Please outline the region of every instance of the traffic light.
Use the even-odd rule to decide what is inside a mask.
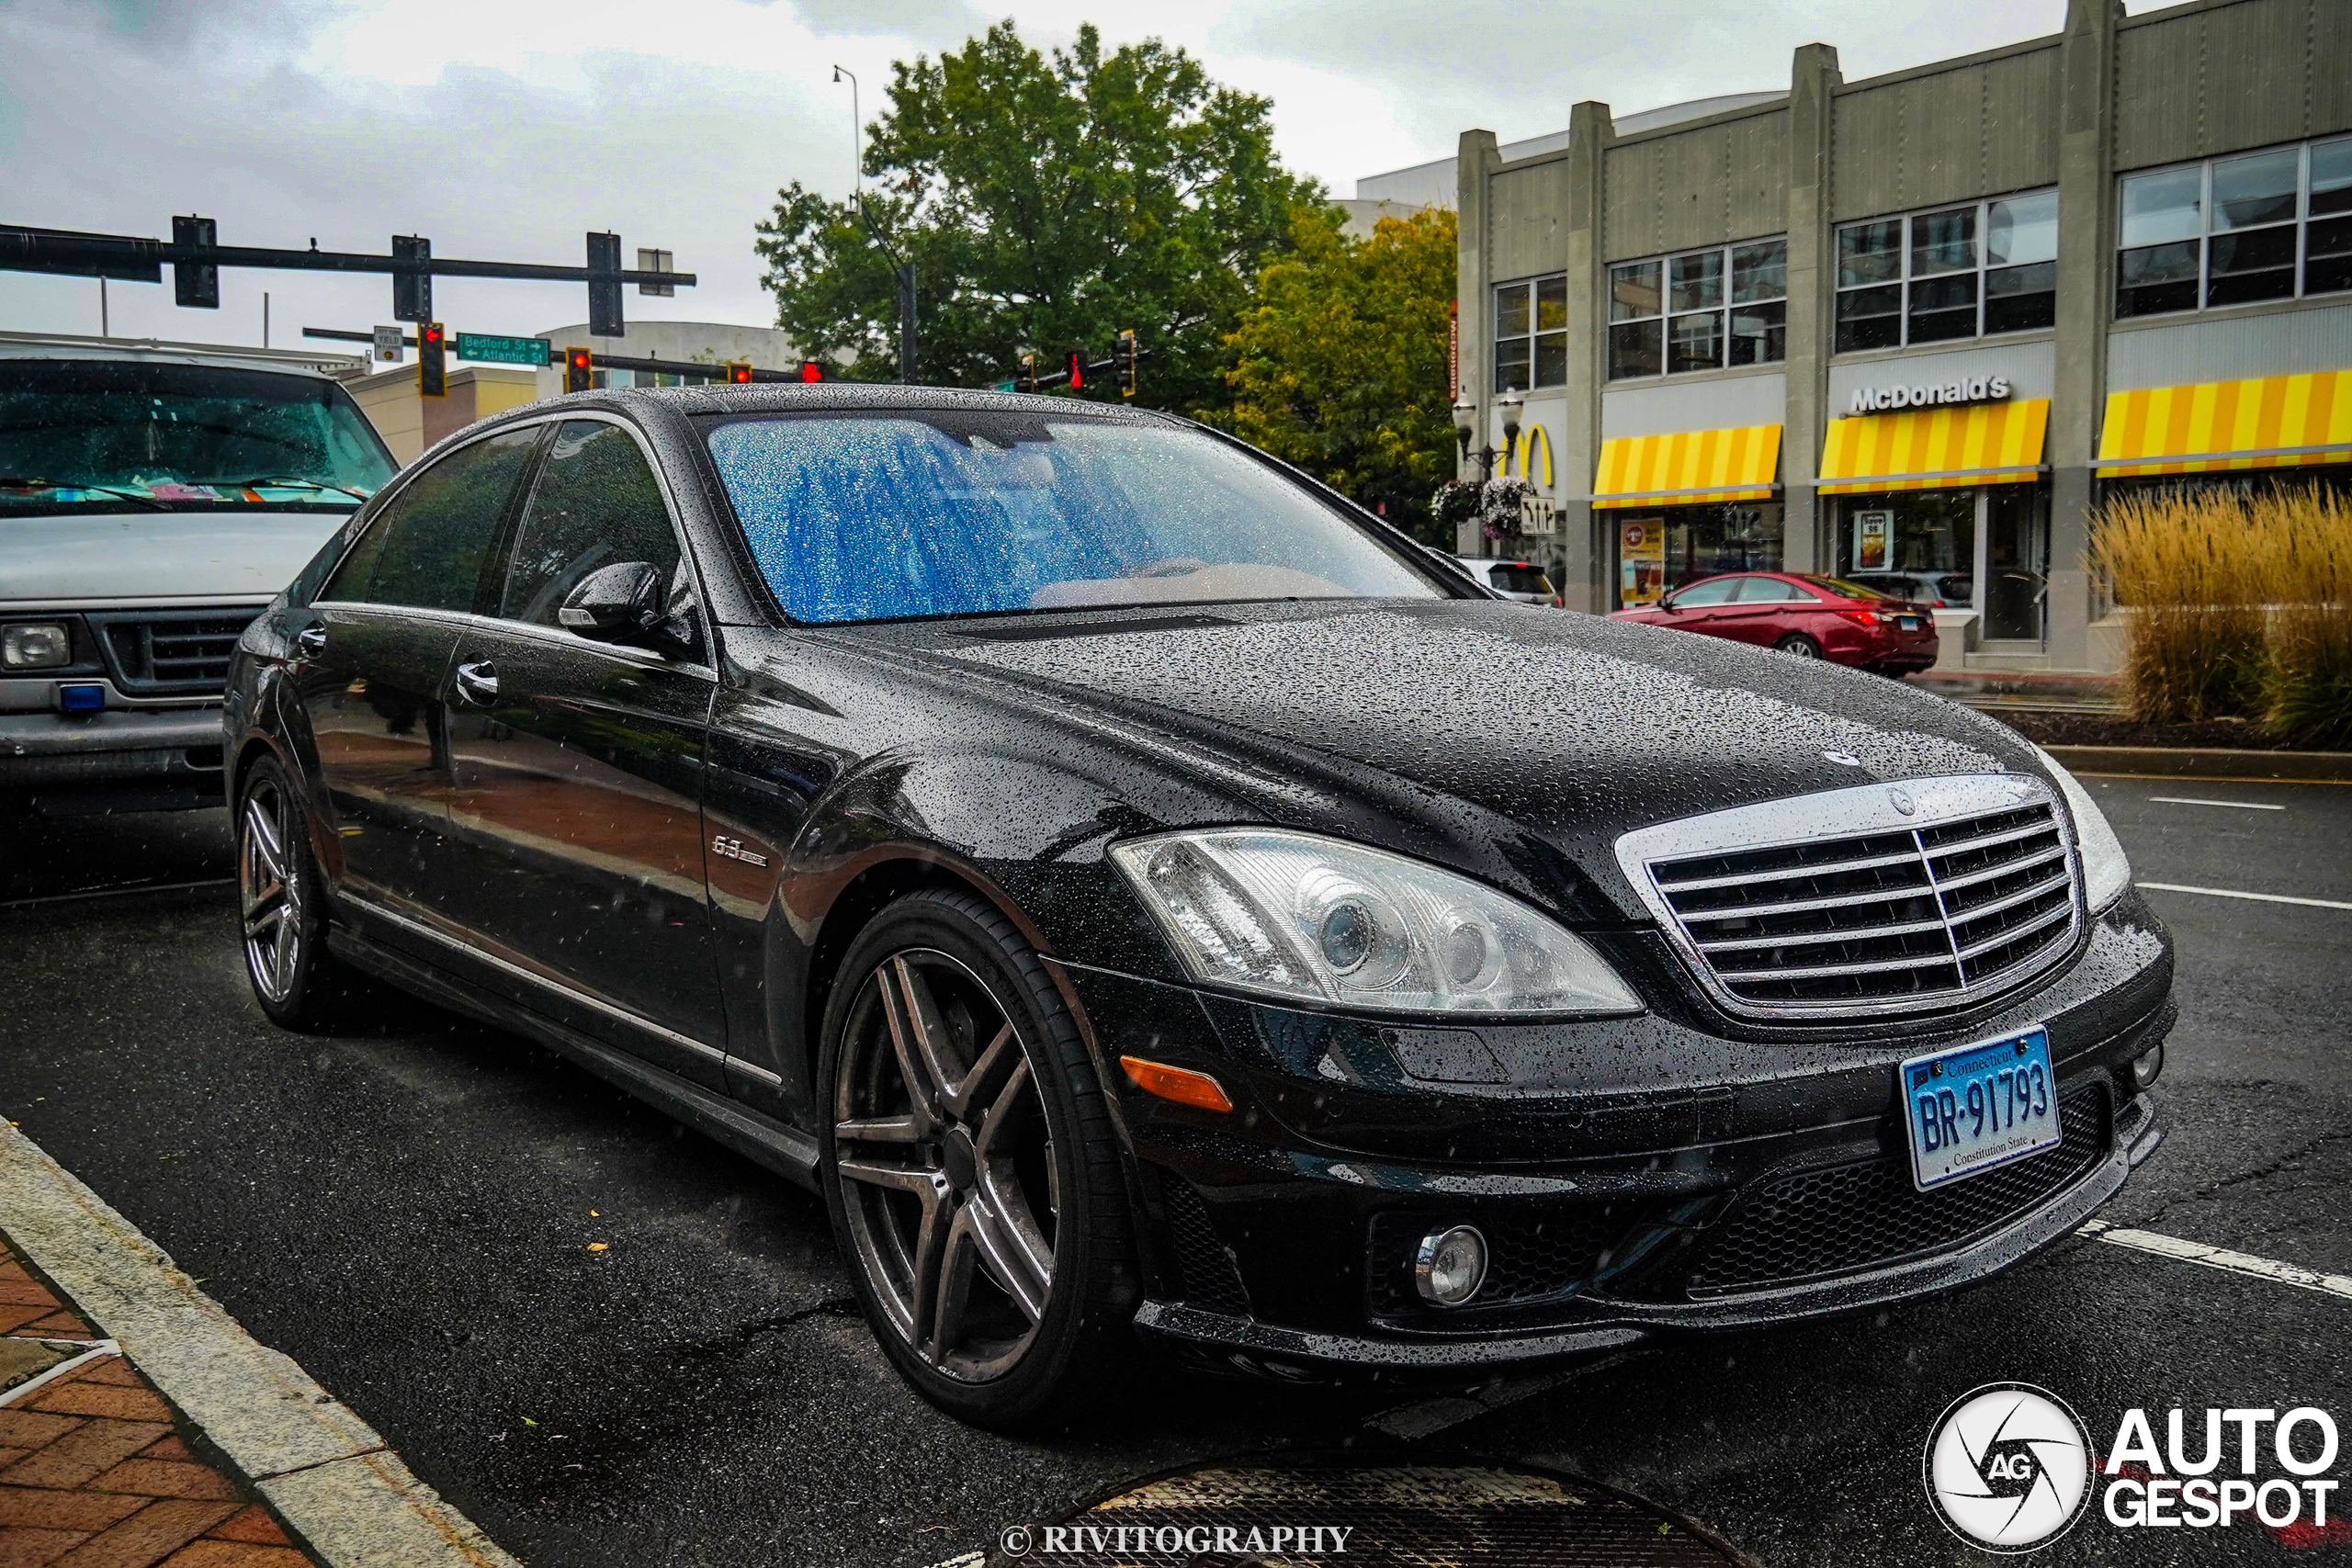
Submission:
[[[799,379],[805,383],[819,383],[825,379],[821,362],[813,360],[802,361],[799,369]]]
[[[586,235],[590,335],[604,337],[625,336],[619,235],[614,233],[592,231]]]
[[[731,385],[748,385],[753,382],[753,368],[748,362],[728,362],[726,366],[727,382]]]
[[[1132,330],[1122,330],[1115,338],[1113,356],[1115,378],[1123,399],[1136,396],[1137,383],[1137,361],[1136,333]]]
[[[443,323],[435,321],[421,324],[418,331],[420,394],[424,397],[442,397],[447,395],[447,334]]]
[[[425,322],[432,317],[432,290],[430,274],[420,273],[395,273],[393,276],[393,317],[398,321]],[[392,236],[391,254],[396,260],[428,261],[431,254],[429,239],[416,236]]]
[[[571,346],[564,350],[564,391],[568,393],[591,389],[593,385],[593,351],[587,347]]]
[[[1020,387],[1023,391],[1034,394],[1037,389],[1037,355],[1034,352],[1022,355]]]
[[[1072,350],[1067,355],[1068,375],[1068,384],[1072,390],[1082,389],[1084,383],[1083,377],[1085,355],[1083,350]]]
[[[173,264],[175,306],[217,309],[219,305],[218,266],[212,265],[185,261]],[[173,244],[210,248],[216,244],[217,225],[214,220],[191,216],[175,216],[173,220]]]

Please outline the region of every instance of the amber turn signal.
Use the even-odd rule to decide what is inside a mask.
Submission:
[[[1149,1094],[1178,1103],[1219,1112],[1230,1112],[1233,1104],[1216,1078],[1202,1073],[1156,1063],[1130,1055],[1121,1056],[1121,1064],[1134,1083]]]

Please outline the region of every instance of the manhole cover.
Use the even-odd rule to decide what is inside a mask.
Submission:
[[[1056,1523],[1012,1527],[989,1560],[993,1568],[1366,1568],[1378,1563],[1439,1568],[1458,1564],[1506,1564],[1512,1568],[1720,1568],[1754,1562],[1694,1522],[1592,1482],[1519,1465],[1432,1466],[1369,1462],[1356,1456],[1313,1456],[1279,1461],[1223,1461],[1134,1484]]]

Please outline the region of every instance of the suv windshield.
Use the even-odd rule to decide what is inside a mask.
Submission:
[[[132,361],[0,359],[0,513],[141,509],[203,510],[224,504],[307,510],[353,508],[391,477],[396,466],[360,411],[340,387],[323,378],[243,368]]]
[[[1007,412],[912,410],[884,413],[756,416],[713,423],[707,441],[756,560],[786,613],[799,622],[831,622],[1240,600],[1446,597],[1436,582],[1303,487],[1200,431],[1101,419]]]

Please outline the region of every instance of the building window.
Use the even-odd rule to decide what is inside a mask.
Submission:
[[[1564,386],[1566,380],[1566,279],[1563,275],[1499,286],[1495,291],[1495,328],[1494,389],[1498,392]]]
[[[2057,197],[2045,191],[1839,226],[1837,231],[1838,274],[1836,349],[1840,352],[1923,344],[2048,327],[2054,323]]]
[[[1610,272],[1608,375],[1612,379],[1779,362],[1785,358],[1786,242],[1775,239],[1611,265]]]
[[[2119,181],[2118,318],[2352,290],[2352,136],[2125,176]]]

